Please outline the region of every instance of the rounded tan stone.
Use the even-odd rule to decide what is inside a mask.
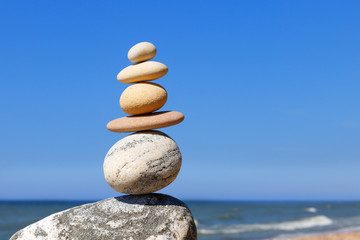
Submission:
[[[135,45],[129,50],[128,54],[128,58],[131,62],[136,63],[149,60],[155,57],[157,51],[155,46],[151,43],[147,42],[142,42]]]
[[[120,105],[124,112],[131,115],[138,115],[143,114],[150,113],[159,109],[166,103],[167,99],[167,93],[165,89],[161,85],[153,83],[143,82],[145,83],[136,83],[132,85],[125,89],[120,98]]]
[[[141,115],[133,116],[129,116],[120,118],[110,121],[107,125],[108,130],[115,132],[131,132],[147,130],[162,128],[172,126],[180,123],[184,120],[184,116],[182,113],[175,111],[167,111],[165,112],[158,112]]]
[[[113,189],[119,192],[129,194],[145,194],[157,191],[167,186],[174,181],[178,174],[181,167],[181,163],[182,159],[180,151],[176,143],[166,134],[159,131],[145,131],[132,134],[118,141],[108,152],[105,158],[103,168],[106,181]]]
[[[119,73],[117,76],[117,80],[123,83],[131,83],[154,80],[162,77],[166,75],[168,71],[168,70],[167,66],[162,63],[154,61],[145,61],[147,62],[143,62],[128,66],[121,71]]]

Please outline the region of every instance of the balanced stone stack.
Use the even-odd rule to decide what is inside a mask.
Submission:
[[[49,240],[56,239],[89,240],[106,239],[159,240],[172,239],[193,240],[197,238],[194,220],[189,209],[182,201],[167,195],[152,193],[167,186],[174,181],[180,170],[182,159],[180,151],[176,143],[166,134],[155,129],[171,126],[183,122],[184,116],[181,112],[172,111],[154,112],[160,109],[167,102],[167,91],[158,84],[148,82],[162,77],[167,74],[168,68],[162,63],[149,60],[156,56],[156,48],[152,43],[142,42],[132,47],[128,54],[129,60],[135,64],[125,68],[118,74],[117,79],[123,83],[133,83],[122,94],[120,98],[120,106],[129,116],[116,119],[108,123],[107,128],[114,132],[136,132],[117,142],[108,152],[105,158],[103,168],[106,181],[114,190],[121,193],[130,194],[115,198],[111,198],[69,209],[49,216],[19,231],[12,236],[11,240]]]
[[[128,55],[129,60],[135,64],[124,68],[117,76],[118,81],[125,83],[134,83],[125,89],[120,98],[120,105],[123,111],[131,116],[123,117],[112,121],[108,123],[107,127],[110,131],[117,132],[137,132],[124,138],[115,144],[109,151],[105,158],[104,165],[104,173],[107,183],[115,190],[122,193],[131,194],[148,194],[159,190],[169,185],[178,175],[181,165],[182,159],[180,151],[176,143],[168,136],[163,132],[151,130],[177,124],[183,121],[184,117],[182,113],[174,111],[154,112],[163,107],[167,100],[167,91],[159,84],[148,82],[162,77],[166,75],[168,71],[167,66],[160,62],[148,61],[156,56],[156,47],[152,44],[145,41],[134,46],[129,50]]]
[[[120,106],[125,113],[131,115],[110,121],[106,127],[112,132],[136,132],[117,142],[108,152],[105,158],[103,167],[106,181],[113,189],[121,193],[136,195],[140,198],[146,198],[157,195],[152,193],[164,188],[174,181],[180,171],[182,160],[181,152],[174,140],[162,132],[153,130],[178,124],[184,120],[184,115],[176,111],[157,111],[165,105],[168,95],[164,87],[151,81],[158,79],[166,75],[168,71],[167,66],[159,62],[149,60],[155,57],[157,51],[154,45],[148,42],[143,42],[135,45],[128,51],[128,59],[135,64],[122,69],[117,76],[117,80],[126,84],[132,84],[125,89],[120,97]],[[160,236],[164,237],[163,233],[167,232],[167,237],[158,239],[196,239],[196,227],[190,211],[187,207],[181,214],[181,221],[168,218],[167,223],[158,229]],[[149,217],[148,222],[155,221]],[[182,202],[181,205],[187,206]],[[174,216],[178,214],[174,212]]]

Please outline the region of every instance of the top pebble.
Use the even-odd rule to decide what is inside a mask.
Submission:
[[[137,63],[149,60],[155,57],[156,53],[156,48],[152,43],[146,42],[142,42],[135,45],[129,50],[128,54],[128,58],[131,62],[136,63]]]

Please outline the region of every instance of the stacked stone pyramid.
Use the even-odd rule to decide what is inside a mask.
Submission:
[[[124,117],[110,121],[106,126],[110,131],[117,132],[136,132],[117,142],[108,152],[104,161],[104,173],[107,183],[115,190],[122,193],[138,195],[151,193],[159,190],[167,186],[174,181],[178,174],[181,167],[182,157],[179,149],[176,143],[168,136],[162,132],[152,130],[174,125],[183,121],[184,117],[182,113],[174,111],[156,111],[163,107],[167,100],[167,91],[160,85],[149,81],[158,79],[166,75],[168,71],[167,66],[159,62],[149,60],[155,57],[157,51],[154,45],[148,42],[142,42],[135,45],[129,50],[128,55],[129,60],[135,64],[124,68],[117,76],[117,80],[126,84],[132,84],[124,90],[120,98],[120,105],[123,111],[131,116]]]

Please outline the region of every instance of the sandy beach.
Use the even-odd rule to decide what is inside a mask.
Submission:
[[[360,240],[360,232],[353,232],[351,233],[343,233],[327,235],[313,236],[304,237],[292,239],[290,240]]]

